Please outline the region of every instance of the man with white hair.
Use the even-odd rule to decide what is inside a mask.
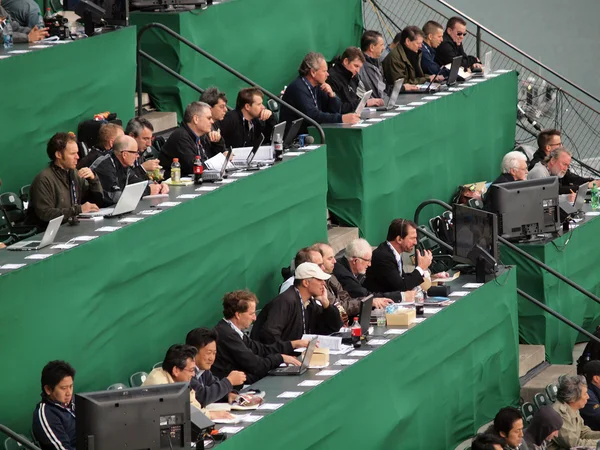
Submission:
[[[526,180],[528,175],[527,160],[526,155],[519,151],[511,151],[504,156],[501,165],[502,174],[491,184],[498,184],[515,181],[521,181]]]
[[[404,293],[400,291],[380,293],[371,292],[362,285],[367,268],[371,265],[372,253],[372,249],[369,243],[365,239],[359,238],[350,242],[346,248],[344,257],[336,261],[333,270],[333,274],[337,279],[347,293],[354,298],[360,298],[372,294],[376,297],[373,304],[377,307],[376,300],[384,306],[391,301],[395,301],[399,302],[403,300],[410,301],[414,300],[414,292],[410,291]]]

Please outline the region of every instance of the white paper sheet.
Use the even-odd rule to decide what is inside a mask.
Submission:
[[[409,330],[406,329],[389,329],[385,331],[384,334],[395,335],[400,335]]]
[[[451,293],[450,292],[449,297],[461,297],[469,294],[469,292],[467,291],[455,291]]]
[[[325,369],[327,370],[323,370],[317,373],[316,376],[331,376],[335,375],[341,371],[339,370]]]
[[[263,403],[256,409],[263,410],[276,410],[282,406],[283,406],[283,403]]]
[[[462,286],[462,287],[468,289],[476,289],[482,286],[483,286],[484,283],[467,283]]]
[[[97,232],[112,232],[120,229],[121,228],[123,227],[119,226],[103,226],[105,227],[101,227],[95,230]]]
[[[322,380],[305,380],[298,384],[299,387],[311,387],[316,386],[322,383],[324,381]]]
[[[283,392],[276,397],[281,398],[294,398],[298,397],[304,393],[300,391],[285,391]]]
[[[49,254],[31,254],[33,255],[26,256],[25,259],[38,260],[43,260],[53,255]]]
[[[384,345],[390,341],[387,339],[372,339],[367,342],[369,346],[377,346]]]

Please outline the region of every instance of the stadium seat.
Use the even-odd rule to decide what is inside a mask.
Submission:
[[[550,400],[553,404],[556,400],[556,398],[558,389],[557,385],[553,384],[549,384],[546,388],[546,393],[548,400]]]
[[[468,206],[474,208],[479,209],[483,209],[483,201],[480,199],[474,198],[470,198],[468,201]]]
[[[137,372],[133,374],[132,374],[130,378],[130,386],[133,387],[137,387],[141,386],[146,379],[148,375],[146,372]]]
[[[163,361],[158,361],[160,362],[155,363],[152,368],[154,369],[162,367],[162,365]]]
[[[25,218],[25,213],[23,203],[18,195],[12,192],[7,192],[0,195],[0,208],[6,220],[6,226],[11,234],[15,235],[18,239],[22,239],[33,236],[38,231],[35,226],[27,225],[23,225]]]
[[[21,186],[20,193],[20,198],[23,203],[24,201],[24,203],[29,201],[29,193],[31,185],[29,184],[22,187]]]
[[[550,404],[545,392],[539,392],[534,395],[534,402],[537,408],[538,409],[542,407],[542,406],[546,406]]]
[[[106,389],[109,390],[118,390],[127,389],[127,387],[125,384],[121,383],[116,383],[111,385]]]
[[[23,449],[26,448],[10,437],[5,440],[4,445],[4,449],[6,450],[10,450]]]
[[[533,417],[533,416],[537,409],[534,404],[533,404],[529,402],[525,402],[521,407],[521,413],[526,424],[530,423]]]

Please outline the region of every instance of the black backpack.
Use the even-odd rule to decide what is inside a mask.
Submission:
[[[582,375],[584,374],[584,367],[586,363],[592,360],[600,360],[600,344],[594,341],[590,340],[587,344],[581,356],[577,361],[577,374]],[[598,326],[593,334],[600,339],[600,326]]]

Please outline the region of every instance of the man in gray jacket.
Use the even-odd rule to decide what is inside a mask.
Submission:
[[[22,26],[14,19],[10,15],[0,4],[0,32],[2,40],[4,39],[4,34],[7,19],[10,18],[10,22],[12,30],[13,40],[14,43],[31,43],[39,41],[48,36],[47,28],[43,28],[39,29],[36,25],[32,28]]]
[[[363,33],[361,40],[361,49],[365,57],[365,61],[358,75],[360,80],[359,89],[359,97],[368,90],[372,90],[371,98],[378,98],[383,99],[386,88],[386,84],[384,80],[382,67],[379,59],[385,48],[385,43],[382,34],[376,31],[368,30]]]

